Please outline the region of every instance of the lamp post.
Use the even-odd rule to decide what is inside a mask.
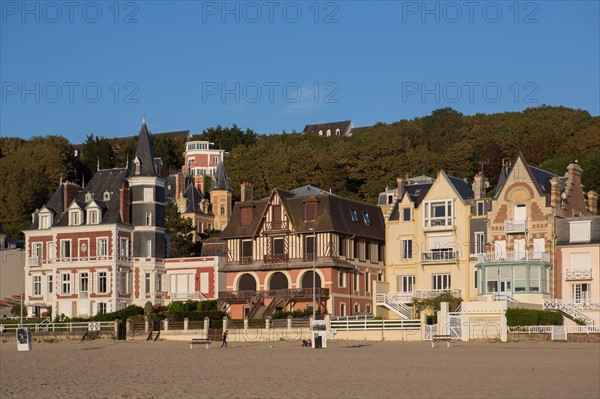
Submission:
[[[315,281],[316,279],[316,232],[313,227],[308,230],[313,232],[313,265],[312,288],[312,293],[313,323],[316,318],[316,301],[315,297],[316,285]]]

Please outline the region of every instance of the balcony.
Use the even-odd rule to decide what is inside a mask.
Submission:
[[[493,263],[516,262],[539,261],[546,263],[550,263],[550,254],[546,252],[524,252],[490,253],[478,254],[478,263]]]
[[[287,263],[289,260],[289,255],[287,254],[267,254],[266,256],[265,254],[263,259],[264,263]]]
[[[174,292],[170,293],[170,296],[171,300],[198,300],[202,301],[207,299],[206,298],[202,293],[198,291],[199,292],[180,293],[176,293]]]
[[[441,217],[439,218],[425,218],[425,224],[424,228],[426,231],[433,230],[456,230],[456,226],[453,222],[453,217]]]
[[[240,264],[252,264],[253,262],[253,257],[251,256],[243,256],[241,257],[240,258]]]
[[[42,263],[42,261],[41,257],[31,257],[27,258],[27,266],[30,267],[40,267]]]
[[[585,280],[592,279],[592,269],[590,268],[588,269],[567,269],[566,272],[565,279],[568,280]]]
[[[508,234],[526,233],[528,230],[528,221],[526,220],[509,220],[504,222],[505,233]]]
[[[305,253],[303,256],[303,260],[306,261],[313,261],[317,258],[316,257],[314,252],[308,252],[310,253]]]
[[[259,291],[250,290],[236,291],[220,291],[218,296],[220,301],[235,302],[246,302],[258,296],[265,298],[283,297],[288,299],[303,300],[312,300],[313,296],[313,288],[297,288],[295,289],[265,290]],[[329,298],[329,289],[317,287],[314,292],[314,296],[318,298]]]
[[[421,261],[424,263],[434,263],[453,262],[459,259],[459,253],[455,251],[430,251],[428,252],[423,252],[421,255]]]
[[[443,294],[448,293],[457,298],[461,298],[462,292],[460,289],[434,289],[430,290],[416,290],[409,292],[391,292],[387,294],[390,300],[394,302],[405,303],[411,303],[415,299],[430,299],[435,298]]]

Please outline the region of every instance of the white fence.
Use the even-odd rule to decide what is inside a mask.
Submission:
[[[355,320],[345,319],[330,321],[331,329],[335,329],[339,331],[376,330],[419,330],[421,327],[421,323],[419,319],[407,320],[402,319],[400,320],[386,320],[364,319]]]
[[[547,333],[552,333],[554,326],[508,326],[508,333],[524,333],[528,334]],[[580,333],[600,333],[600,326],[588,326],[562,326],[567,334]]]
[[[15,323],[7,324],[0,324],[0,332],[5,334],[8,333],[14,333],[18,327],[29,327],[31,332],[83,332],[87,331],[90,325],[90,322],[74,322],[70,323],[51,323],[47,324],[39,323],[25,323],[21,325]],[[115,321],[103,321],[101,322],[93,322],[95,328],[98,326],[101,330],[106,331],[108,330],[115,331]]]

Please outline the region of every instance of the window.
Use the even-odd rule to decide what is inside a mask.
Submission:
[[[104,271],[105,272],[99,272],[98,275],[98,292],[101,293],[107,293],[108,277],[108,273]]]
[[[474,244],[475,244],[474,248],[475,254],[480,254],[485,253],[485,237],[484,232],[475,232],[474,235]]]
[[[71,292],[71,283],[70,274],[64,273],[66,274],[62,274],[62,280],[61,293],[64,294],[70,294]]]
[[[346,240],[342,237],[340,235],[339,240],[339,253],[340,257],[345,257],[347,253],[346,242]]]
[[[360,304],[358,303],[354,303],[354,313],[357,314],[360,312]]]
[[[38,265],[42,258],[42,243],[40,242],[35,242],[37,243],[32,243],[32,258],[34,258],[38,260]],[[1,242],[0,245],[2,244]]]
[[[119,253],[121,257],[125,258],[129,257],[129,240],[126,238],[120,238],[120,242]]]
[[[338,286],[344,288],[342,287],[346,287],[346,277],[344,272],[340,270],[339,272],[338,279]]]
[[[79,225],[80,223],[80,215],[79,211],[72,211],[74,212],[70,212],[69,217],[70,215],[69,225]]]
[[[452,200],[444,200],[446,201],[441,201],[425,202],[425,216],[424,223],[425,227],[445,227],[453,225],[453,220],[452,216],[453,212],[453,204]]]
[[[530,276],[529,280],[530,286],[529,291],[532,292],[540,292],[541,283],[540,278],[540,268],[538,267],[530,267],[529,272],[530,272]]]
[[[371,314],[371,306],[370,304],[366,304],[365,311],[366,314]]]
[[[477,289],[478,287],[478,270],[476,269],[474,270],[473,281],[473,288]]]
[[[365,274],[365,290],[366,292],[370,292],[371,279],[370,278],[370,273],[368,270]]]
[[[485,203],[483,202],[477,202],[476,207],[476,216],[484,216],[485,214]]]
[[[241,254],[240,263],[244,264],[248,264],[252,263],[253,256],[252,249],[252,240],[242,240],[241,245]]]
[[[50,219],[49,215],[41,215],[40,218],[39,228],[42,229],[48,229],[50,226]]]
[[[590,284],[574,284],[572,287],[572,298],[573,302],[578,303],[584,303],[589,302],[591,297],[590,292]]]
[[[69,240],[61,240],[61,258],[65,259],[66,260],[70,260],[71,256],[71,241]]]
[[[354,270],[353,277],[353,288],[355,292],[358,292],[360,287],[359,282],[359,277],[360,273],[358,270]]]
[[[406,207],[402,208],[402,220],[403,222],[407,222],[411,220],[411,211],[409,207]]]
[[[156,291],[161,292],[162,292],[162,286],[163,274],[157,274],[155,283]],[[206,292],[205,290],[204,292]]]
[[[276,255],[281,255],[285,253],[284,250],[284,239],[282,238],[274,238],[272,242],[273,246],[273,254]]]
[[[345,317],[346,315],[346,304],[344,303],[340,303],[340,315],[341,317]]]
[[[315,221],[317,217],[317,202],[312,201],[310,202],[305,202],[304,207],[304,211],[305,221]]]
[[[526,290],[526,270],[525,266],[519,266],[513,268],[514,288],[514,292],[525,292]]]
[[[146,243],[146,257],[148,258],[152,257],[152,240],[147,240]]]
[[[315,236],[311,235],[305,237],[305,254],[304,259],[308,261],[310,260],[314,260],[316,259],[316,255],[315,250],[316,250],[315,241]]]
[[[351,214],[352,220],[353,222],[357,222],[359,221],[358,216],[356,210],[352,209],[351,210]]]
[[[98,302],[98,309],[97,313],[100,314],[106,314],[107,312],[107,308],[106,303],[104,303],[100,302],[99,304]]]
[[[363,211],[363,216],[365,223],[365,224],[370,225],[371,225],[371,221],[369,216],[368,213],[364,212]]]
[[[498,267],[489,267],[485,269],[486,279],[487,292],[490,293],[498,292],[498,275],[499,271]]]
[[[412,239],[402,239],[402,249],[401,258],[404,259],[412,259],[412,252],[413,248]]]
[[[129,292],[128,287],[128,272],[126,271],[121,271],[119,274],[119,282],[120,292],[123,293],[127,293]]]
[[[98,224],[98,211],[96,210],[89,210],[88,213],[88,224]]]
[[[33,276],[33,294],[34,296],[38,296],[42,294],[41,285],[41,276]]]
[[[220,208],[220,215],[225,215],[225,205],[221,205]]]
[[[217,165],[219,161],[219,157],[217,156],[213,156],[213,164],[216,165]]]
[[[153,188],[144,188],[144,202],[153,202],[154,198]]]
[[[82,273],[80,273],[80,289],[79,287],[80,292],[88,292],[88,288],[89,284],[88,280],[89,280],[87,271]]]
[[[570,242],[590,242],[590,220],[586,221],[578,221],[569,223],[570,236]]]
[[[151,274],[149,273],[145,273],[145,277],[144,282],[145,280],[144,286],[144,290],[145,294],[149,294],[151,291],[151,286],[150,288],[151,280]]]
[[[392,194],[388,194],[387,197],[387,204],[389,205],[393,204],[394,199],[394,195]]]
[[[414,288],[415,282],[415,276],[413,275],[402,275],[397,277],[397,286],[398,292],[407,293],[412,293]]]
[[[433,289],[436,290],[447,290],[451,289],[451,275],[449,274],[435,274],[432,276],[433,280]]]
[[[146,226],[151,226],[152,224],[152,213],[150,212],[146,212]]]
[[[47,277],[48,293],[53,293],[53,277],[52,275],[48,275]]]
[[[97,242],[97,256],[101,257],[105,257],[108,256],[108,239],[106,238],[99,238]]]

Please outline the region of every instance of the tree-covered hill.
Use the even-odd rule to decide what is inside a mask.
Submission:
[[[587,190],[600,191],[600,116],[591,117],[588,112],[561,107],[542,106],[518,112],[466,116],[449,108],[436,110],[431,115],[387,124],[379,123],[348,138],[295,134],[259,135],[249,129],[215,127],[208,129],[193,138],[212,142],[229,152],[225,165],[238,199],[240,182],[249,181],[255,186],[255,198],[266,197],[273,187],[289,189],[308,184],[331,190],[337,194],[374,203],[378,193],[388,186],[393,187],[397,176],[426,174],[433,177],[442,167],[448,174],[469,179],[482,168],[495,186],[502,158],[514,159],[521,150],[529,163],[560,175],[564,175],[568,162],[577,158],[584,171],[583,182]],[[81,181],[83,175],[88,182],[100,159],[102,168],[123,166],[135,151],[135,142],[90,136],[84,143],[80,157],[74,157],[74,146],[59,136],[37,137],[27,141],[15,138],[0,138],[0,219],[10,237],[17,237],[18,232],[30,223],[31,213],[48,199],[62,177]],[[166,138],[155,141],[156,154],[163,158],[165,174],[181,165],[184,143]]]

